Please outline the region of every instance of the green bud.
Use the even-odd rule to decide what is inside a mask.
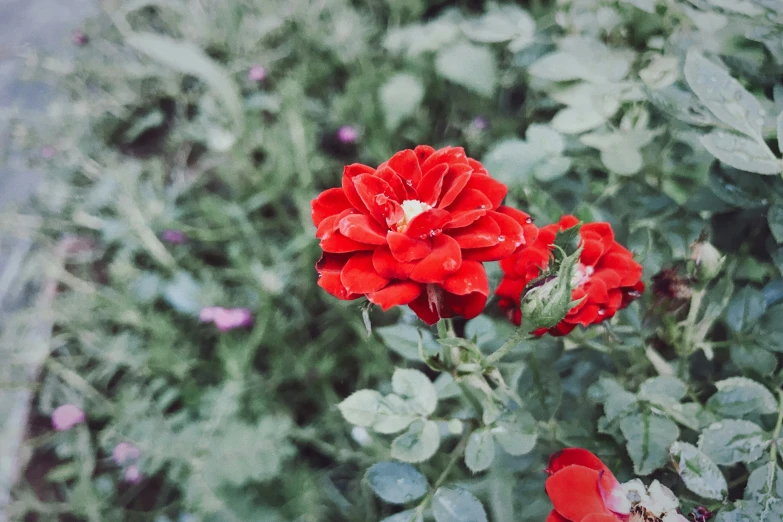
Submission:
[[[691,253],[689,266],[696,280],[700,282],[708,282],[718,275],[722,269],[725,259],[717,249],[708,242],[704,241],[697,241],[691,245]]]
[[[533,330],[552,327],[559,323],[577,303],[572,300],[573,281],[575,277],[577,268],[576,264],[582,250],[578,250],[563,260],[556,275],[544,283],[529,290],[524,296],[521,303],[521,309],[523,320]]]

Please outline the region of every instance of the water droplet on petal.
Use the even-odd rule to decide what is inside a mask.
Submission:
[[[505,236],[501,235],[498,236],[498,241],[501,242],[505,240]]]
[[[408,179],[407,181],[406,179],[406,183],[408,186],[412,186],[413,184],[412,180]]]
[[[598,312],[598,315],[603,316],[604,316],[606,312],[605,311],[604,309],[600,309]]]
[[[532,224],[533,223],[533,219],[529,217],[526,219],[526,223],[528,224]]]

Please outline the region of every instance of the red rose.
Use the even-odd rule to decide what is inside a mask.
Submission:
[[[539,335],[548,332],[553,335],[565,335],[572,331],[576,325],[588,326],[613,317],[616,311],[625,307],[642,293],[645,285],[640,281],[642,266],[634,261],[631,253],[615,241],[611,227],[608,223],[597,222],[583,225],[580,229],[582,250],[574,289],[572,295],[573,300],[584,298],[579,304],[572,308],[562,321],[549,330],[537,331]],[[527,284],[536,278],[548,265],[556,234],[560,230],[570,228],[579,222],[574,216],[562,216],[559,223],[546,226],[541,228],[535,241],[521,247],[511,256],[499,262],[504,275],[496,291],[500,305],[511,321],[517,325],[521,324],[520,297]]]
[[[547,522],[640,522],[648,520],[660,520],[664,522],[688,522],[679,512],[679,502],[670,490],[656,481],[646,488],[638,478],[621,485],[611,472],[598,457],[586,450],[578,448],[568,448],[551,456],[546,472],[551,476],[546,480],[545,488],[554,508],[547,518]]]
[[[430,146],[419,146],[412,150],[402,150],[377,168],[356,164],[345,166],[341,188],[327,189],[312,201],[312,216],[324,254],[316,266],[319,276],[319,285],[332,295],[345,300],[366,296],[368,300],[386,310],[396,305],[408,305],[425,322],[432,325],[441,318],[457,316],[472,318],[482,311],[489,293],[487,276],[482,262],[502,259],[533,238],[526,236],[528,215],[500,204],[507,192],[507,186],[491,178],[480,162],[466,156],[462,147],[447,147],[436,151]]]

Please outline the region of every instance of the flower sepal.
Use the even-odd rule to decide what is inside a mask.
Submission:
[[[553,327],[563,320],[572,308],[581,302],[582,298],[576,300],[572,299],[575,277],[578,277],[578,263],[581,253],[581,248],[571,254],[564,257],[557,270],[556,274],[541,278],[538,283],[534,282],[522,297],[521,306],[522,315],[526,326],[530,331],[545,330]]]

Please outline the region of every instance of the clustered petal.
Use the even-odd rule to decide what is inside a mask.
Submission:
[[[400,305],[407,305],[425,322],[433,324],[442,318],[458,316],[473,318],[482,311],[489,295],[489,286],[483,262],[503,259],[532,238],[527,214],[500,205],[508,188],[491,177],[479,162],[466,156],[462,147],[448,147],[436,150],[428,146],[419,146],[414,149],[402,150],[376,168],[358,164],[345,166],[341,187],[326,190],[311,202],[312,217],[323,254],[316,266],[320,286],[338,299],[349,300],[364,297],[384,310]]]
[[[551,456],[546,472],[551,476],[546,480],[545,488],[554,508],[547,518],[547,522],[605,522],[659,520],[666,522],[687,522],[686,518],[679,513],[679,502],[670,490],[655,480],[648,488],[637,478],[624,484],[619,483],[612,473],[597,456],[586,450],[579,448],[567,448]]]
[[[633,259],[632,253],[615,241],[611,226],[606,222],[585,223],[579,230],[582,248],[577,274],[573,281],[575,287],[572,293],[572,300],[582,300],[573,307],[562,321],[548,330],[536,331],[537,334],[549,333],[556,336],[569,334],[577,325],[587,326],[599,323],[614,316],[616,312],[640,296],[644,289],[644,283],[640,281],[643,267]],[[514,324],[521,325],[520,300],[525,287],[547,268],[557,232],[574,226],[579,222],[575,217],[568,215],[562,217],[558,223],[541,227],[535,241],[518,249],[515,253],[500,262],[504,275],[496,291],[500,306]]]

